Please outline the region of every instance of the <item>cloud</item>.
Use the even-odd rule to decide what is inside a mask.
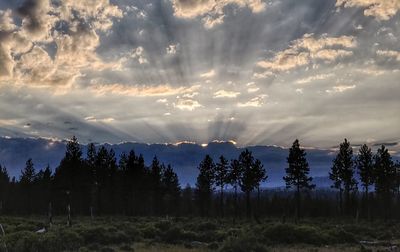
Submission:
[[[299,85],[306,84],[307,84],[317,80],[324,80],[335,76],[334,74],[330,73],[328,74],[319,74],[312,76],[300,79],[296,81],[296,84],[301,84]]]
[[[240,96],[240,92],[230,91],[223,90],[219,90],[214,93],[214,98],[236,98],[239,94]]]
[[[179,109],[182,110],[192,111],[196,109],[197,108],[203,107],[198,101],[191,99],[178,99],[176,103],[173,103],[173,105],[174,107]]]
[[[167,103],[168,101],[169,100],[165,98],[161,98],[156,101],[158,103]]]
[[[16,25],[14,23],[14,21],[12,15],[12,11],[9,9],[5,10],[0,10],[0,31],[11,31],[15,29],[16,27]]]
[[[133,85],[113,84],[103,85],[93,85],[88,88],[93,94],[101,96],[113,94],[111,95],[117,95],[139,97],[144,97],[165,96],[169,96],[174,95],[183,94],[187,92],[190,92],[198,88],[197,86],[187,87],[173,87],[169,85],[148,86],[140,85]]]
[[[167,54],[171,55],[175,55],[177,52],[179,45],[180,44],[172,44],[170,45],[166,48],[166,50]]]
[[[215,76],[216,74],[215,70],[213,69],[210,70],[210,71],[200,74],[200,77],[205,78],[211,78]]]
[[[143,47],[140,46],[133,50],[131,54],[130,55],[131,58],[136,59],[139,63],[140,64],[144,64],[148,63],[148,61],[144,55],[144,51]]]
[[[313,58],[325,60],[329,62],[331,62],[337,59],[337,58],[341,58],[351,56],[353,55],[353,52],[344,50],[337,50],[329,49],[325,49],[317,52],[316,54],[312,55],[312,59]]]
[[[180,18],[186,18],[188,19],[200,17],[205,27],[209,29],[212,28],[216,25],[223,23],[224,17],[225,17],[224,10],[225,6],[233,4],[241,8],[247,7],[254,13],[258,13],[264,11],[266,8],[266,4],[261,0],[172,0],[172,3],[174,11],[174,15]]]
[[[323,60],[328,63],[333,62],[337,59],[354,55],[352,51],[345,50],[340,48],[350,49],[356,47],[357,44],[354,37],[350,36],[330,37],[326,35],[316,39],[313,34],[306,34],[300,39],[293,41],[289,48],[275,54],[275,56],[270,60],[258,61],[257,66],[268,70],[260,74],[254,74],[254,78],[265,78],[273,75],[273,72],[277,72],[288,71],[295,68],[308,65],[314,61],[312,60]]]
[[[348,51],[348,49],[355,48],[357,44],[354,37],[350,36],[330,37],[326,35],[316,39],[313,34],[306,34],[300,39],[293,41],[289,48],[279,52],[271,59],[257,62],[257,66],[267,70],[266,72],[253,76],[256,78],[262,78],[270,76],[274,72],[288,71],[299,67],[309,65],[314,60],[323,60],[328,63],[333,62],[338,58],[347,57],[353,55],[352,51]]]
[[[325,91],[328,93],[342,93],[346,91],[351,90],[356,88],[356,85],[338,85],[336,86],[335,86],[331,89]]]
[[[115,6],[110,4],[108,0],[90,1],[80,1],[68,0],[57,2],[46,0],[25,0],[15,11],[9,10],[0,12],[1,27],[0,32],[7,30],[7,34],[0,37],[0,79],[19,85],[28,85],[38,87],[47,87],[56,86],[59,91],[59,86],[70,87],[77,78],[83,75],[84,70],[99,71],[116,66],[104,61],[97,55],[96,50],[100,44],[98,32],[110,29],[113,23],[113,18],[122,18],[122,12]],[[22,20],[20,25],[16,25],[11,17],[17,14]]]
[[[108,123],[110,123],[114,121],[115,121],[115,119],[111,117],[105,118],[97,118],[93,116],[89,116],[84,118],[86,120],[84,121],[93,122]]]
[[[378,50],[377,49],[376,54],[379,56],[383,57],[392,58],[398,61],[400,61],[400,51],[386,50]]]
[[[264,103],[265,97],[267,97],[267,95],[263,94],[265,95],[260,95],[256,97],[252,98],[252,99],[246,102],[240,102],[236,105],[239,107],[261,107]]]
[[[338,7],[343,6],[347,8],[350,7],[357,7],[364,8],[364,16],[373,16],[380,20],[388,20],[394,16],[399,12],[400,8],[400,1],[396,0],[336,0],[336,6]]]

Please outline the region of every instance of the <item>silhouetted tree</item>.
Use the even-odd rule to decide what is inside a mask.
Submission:
[[[225,185],[229,182],[229,163],[227,159],[223,156],[221,155],[218,162],[215,167],[215,183],[216,187],[219,187],[220,193],[220,213],[223,218],[224,214],[224,210],[223,201],[224,200],[223,196],[224,190]]]
[[[251,152],[247,149],[240,154],[238,159],[241,171],[241,176],[239,184],[246,197],[246,215],[249,219],[251,215],[251,201],[250,197],[251,193],[259,184],[262,179],[259,175],[259,169],[253,156]]]
[[[81,147],[76,137],[74,136],[67,143],[65,156],[61,161],[59,167],[55,170],[54,179],[58,194],[57,198],[61,204],[61,209],[65,209],[68,204],[75,211],[82,213],[85,212],[89,209],[90,201],[91,175],[86,166],[82,157],[82,152]]]
[[[199,173],[197,178],[196,187],[196,198],[199,205],[200,214],[203,216],[208,215],[210,207],[212,196],[214,189],[213,185],[215,177],[214,176],[215,169],[215,165],[212,159],[209,155],[206,155],[202,162],[198,165]]]
[[[6,167],[2,167],[0,164],[0,214],[4,213],[3,212],[3,210],[7,201],[7,196],[9,192],[10,184],[10,178],[7,171]]]
[[[257,181],[256,185],[257,191],[257,212],[258,216],[260,213],[260,209],[261,193],[260,186],[261,188],[261,183],[266,181],[268,177],[266,171],[260,160],[256,159],[254,165],[256,181]]]
[[[309,165],[306,158],[306,152],[300,148],[299,140],[297,138],[293,143],[291,148],[289,150],[289,155],[287,158],[288,167],[285,170],[287,175],[283,177],[287,188],[295,188],[296,192],[296,214],[297,218],[300,218],[301,196],[301,190],[306,189],[312,189],[316,186],[312,182],[312,177],[309,176],[310,168],[309,170]]]
[[[154,156],[152,163],[150,167],[150,185],[152,193],[151,197],[152,199],[152,209],[154,214],[159,215],[162,207],[161,201],[162,203],[162,168],[156,156]]]
[[[371,149],[365,144],[360,147],[357,157],[356,161],[356,165],[360,176],[360,180],[364,189],[365,198],[366,202],[368,220],[370,217],[370,211],[369,192],[369,188],[374,182],[374,170],[373,155]]]
[[[168,167],[162,169],[162,186],[164,194],[164,199],[166,203],[166,210],[167,214],[177,214],[179,209],[180,189],[179,180],[177,175],[172,168],[171,165],[166,166]]]
[[[345,196],[345,200],[347,208],[346,209],[347,211],[350,201],[350,192],[357,190],[357,183],[354,177],[353,156],[353,152],[350,143],[345,139],[343,143],[340,144],[339,152],[336,157],[333,161],[333,165],[331,171],[329,175],[330,179],[334,182],[333,187],[339,190],[339,200],[340,212],[343,213],[343,202],[342,197],[344,192]]]
[[[31,213],[33,209],[33,185],[37,175],[33,164],[32,159],[27,159],[25,167],[21,172],[20,182],[22,191],[24,206],[25,210],[26,209],[25,213]]]
[[[391,205],[392,196],[396,191],[397,187],[396,182],[396,170],[390,154],[387,148],[383,145],[378,149],[374,158],[375,180],[375,189],[377,196],[382,200],[383,211],[385,219],[389,217],[388,215]]]
[[[231,160],[230,166],[229,168],[229,172],[228,176],[229,182],[233,187],[234,191],[234,214],[236,219],[238,212],[238,189],[242,175],[242,168],[238,160],[234,159],[235,160]]]
[[[182,205],[182,210],[183,214],[188,215],[193,215],[193,190],[190,185],[191,184],[186,184],[185,188],[182,191],[182,202],[181,207]]]

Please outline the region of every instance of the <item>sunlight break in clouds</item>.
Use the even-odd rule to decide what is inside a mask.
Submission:
[[[100,0],[81,1],[69,0],[20,0],[16,1],[0,1],[0,136],[19,137],[37,137],[65,139],[75,135],[84,143],[91,141],[115,143],[122,141],[132,141],[150,143],[189,141],[207,143],[213,140],[224,141],[235,139],[239,146],[263,144],[286,146],[298,137],[307,146],[329,148],[345,137],[358,144],[374,138],[374,142],[400,142],[399,119],[400,39],[398,1],[348,0],[310,0],[304,1],[282,0],[277,1],[263,0],[148,0],[144,1]]]

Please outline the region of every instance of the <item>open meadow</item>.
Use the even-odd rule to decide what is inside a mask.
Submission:
[[[180,218],[122,217],[100,217],[93,219],[84,217],[73,219],[71,228],[67,226],[65,217],[56,217],[50,229],[45,218],[37,216],[28,218],[16,217],[1,217],[0,222],[4,230],[4,234],[0,240],[1,251],[134,251],[260,251],[392,251],[396,251],[398,242],[400,238],[400,224],[396,222],[384,222],[380,221],[356,223],[352,220],[318,219],[306,219],[296,224],[290,220],[285,223],[278,219],[262,219],[259,223],[242,219],[233,224],[233,219]]]

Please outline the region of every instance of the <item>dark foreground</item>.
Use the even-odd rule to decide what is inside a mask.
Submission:
[[[290,221],[284,223],[277,219],[264,219],[259,222],[240,220],[234,224],[232,219],[219,220],[215,219],[187,218],[145,218],[111,217],[95,218],[92,222],[91,218],[74,218],[71,227],[66,227],[66,217],[55,217],[53,226],[49,229],[44,217],[0,217],[0,221],[5,233],[0,240],[1,251],[123,251],[250,251],[381,251],[397,251],[400,240],[400,223],[393,221],[384,222],[380,221],[355,223],[354,221],[327,219],[320,219],[304,220],[297,225]]]

